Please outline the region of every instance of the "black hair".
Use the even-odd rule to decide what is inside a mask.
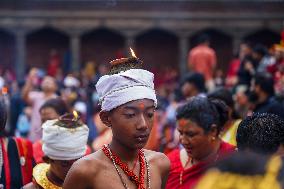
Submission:
[[[242,151],[245,150],[249,150],[261,154],[272,154],[276,152],[281,144],[284,144],[284,123],[282,119],[278,116],[273,114],[265,113],[254,113],[253,115],[245,118],[239,125],[236,138],[237,144],[238,149]]]
[[[251,189],[259,189],[264,187],[268,189],[283,188],[283,180],[284,176],[282,162],[283,164],[283,157],[282,159],[278,156],[268,156],[260,155],[255,153],[247,152],[236,152],[218,162],[206,173],[199,183],[196,188],[201,189],[233,189],[231,188],[240,189],[244,188]],[[245,182],[246,187],[243,186]]]
[[[211,41],[210,40],[210,38],[208,34],[204,33],[200,35],[199,35],[197,39],[197,43],[199,44],[203,43]]]
[[[228,119],[228,107],[223,101],[216,99],[209,99],[206,97],[201,97],[195,96],[197,97],[191,97],[188,102],[177,109],[177,114],[176,116],[177,120],[182,119],[182,118],[189,119],[192,121],[197,123],[197,125],[204,129],[206,133],[210,131],[212,126],[212,124],[216,124],[217,128],[217,132],[219,133],[223,128]]]
[[[226,104],[227,105],[232,108],[234,107],[234,102],[232,97],[232,93],[227,89],[223,87],[220,87],[211,92],[207,94],[208,98],[210,98],[219,99],[225,102]]]
[[[253,49],[254,52],[261,55],[262,56],[264,56],[268,54],[267,49],[264,45],[260,44],[256,44]]]
[[[232,92],[229,90],[223,87],[220,87],[218,88],[213,91],[209,93],[208,94],[207,96],[208,98],[217,99],[224,101],[226,105],[230,107],[233,110],[232,115],[233,119],[237,119],[240,118],[240,117],[236,111],[235,110],[234,105],[234,101],[232,96]]]
[[[238,151],[225,158],[221,161],[216,164],[216,167],[223,172],[229,172],[242,175],[262,175],[265,173],[265,169],[266,161],[268,160],[268,156],[256,154],[256,153],[242,151]]]
[[[255,83],[255,85],[259,85],[261,89],[265,92],[270,96],[273,96],[274,94],[274,80],[272,76],[270,74],[266,73],[260,73],[256,74],[256,75],[254,79]]]
[[[195,72],[191,72],[191,73],[186,74],[182,81],[182,85],[184,85],[186,83],[190,83],[194,85],[197,89],[198,91],[203,92],[206,90],[205,85],[205,80],[203,75],[199,73]]]
[[[69,112],[69,109],[66,103],[60,98],[53,98],[48,100],[41,106],[39,111],[41,111],[46,108],[53,108],[59,116],[60,115],[64,115],[64,114]]]

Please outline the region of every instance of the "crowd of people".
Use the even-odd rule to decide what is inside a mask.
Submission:
[[[188,57],[188,73],[181,77],[172,69],[163,74],[153,73],[142,68],[143,62],[135,56],[112,60],[109,65],[102,64],[96,67],[92,62],[87,63],[79,72],[65,73],[60,69],[60,63],[52,61],[51,69],[31,68],[23,81],[17,81],[9,71],[0,76],[1,99],[0,104],[0,139],[1,143],[0,158],[0,187],[7,189],[52,188],[80,189],[87,188],[148,188],[185,189],[242,188],[284,188],[282,159],[284,152],[284,41],[268,49],[263,45],[244,42],[240,45],[238,56],[230,62],[226,77],[217,74],[218,61],[214,49],[210,48],[209,37],[202,35],[197,46],[190,51]],[[155,80],[155,74],[160,76]]]

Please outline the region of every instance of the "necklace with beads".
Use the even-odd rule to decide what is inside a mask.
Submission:
[[[123,163],[119,157],[112,152],[108,146],[109,145],[104,145],[102,149],[104,153],[112,162],[116,170],[125,189],[129,189],[129,188],[123,178],[122,175],[119,170],[118,167],[119,166],[129,178],[131,181],[135,183],[138,189],[146,189],[144,186],[145,166],[146,163],[147,179],[147,183],[148,189],[150,189],[150,169],[149,164],[146,158],[143,150],[139,150],[138,157],[140,165],[139,179],[138,177],[133,171],[128,168],[127,164]]]
[[[181,172],[180,171],[179,184],[182,185],[183,183],[183,174],[187,165],[189,164],[187,163],[191,163],[191,165],[194,165],[193,159],[189,157],[188,158]],[[215,159],[212,161],[215,162],[218,160],[219,156],[218,150],[217,153],[215,155]]]
[[[185,164],[185,165],[180,173],[179,182],[180,185],[184,184],[183,183],[183,174],[185,170],[185,169],[189,162],[192,164],[193,164],[193,162],[191,158],[188,158],[188,159]]]

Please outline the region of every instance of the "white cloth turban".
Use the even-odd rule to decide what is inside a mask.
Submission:
[[[48,120],[42,125],[43,131],[42,143],[43,143],[42,149],[45,155],[54,160],[73,160],[78,159],[84,156],[86,152],[86,147],[89,131],[88,127],[85,125],[75,128],[69,128],[61,127],[54,124],[59,120]]]
[[[145,99],[149,99],[154,101],[155,106],[157,106],[157,101],[153,83],[154,77],[153,73],[142,69],[131,69],[126,71],[111,75],[105,75],[100,78],[96,85],[96,89],[98,93],[100,98],[100,102],[102,111],[109,111],[117,107],[126,103],[134,100]]]

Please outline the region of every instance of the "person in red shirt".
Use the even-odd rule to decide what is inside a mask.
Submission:
[[[210,165],[216,161],[223,158],[231,153],[235,151],[235,147],[229,144],[224,142],[219,138],[219,134],[228,119],[228,108],[222,101],[209,99],[206,97],[192,97],[188,102],[177,109],[177,118],[178,124],[177,129],[180,135],[179,137],[182,147],[181,149],[177,149],[168,154],[171,164],[170,172],[167,180],[166,189],[192,189]]]
[[[188,57],[188,66],[189,70],[203,74],[205,78],[208,89],[211,90],[214,86],[213,78],[214,68],[215,70],[217,60],[215,50],[209,47],[210,44],[208,36],[204,34],[199,37],[198,44],[197,46],[190,50]]]

